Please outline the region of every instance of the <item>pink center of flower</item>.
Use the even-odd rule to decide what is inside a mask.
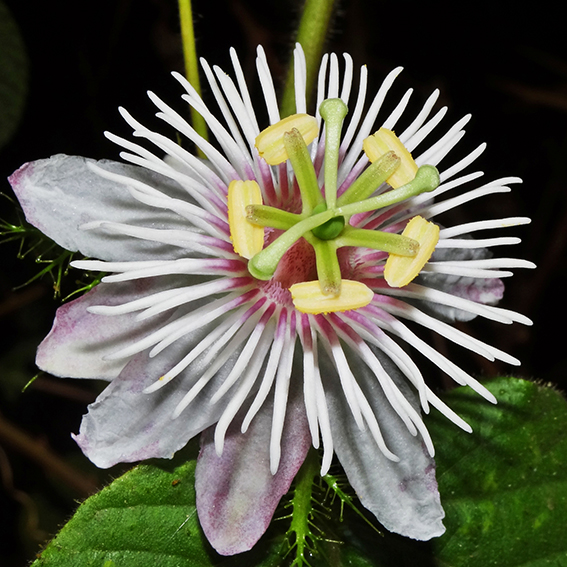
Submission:
[[[292,298],[289,289],[294,284],[317,279],[316,258],[313,248],[302,238],[289,248],[280,261],[273,276],[270,280],[264,282],[260,282],[260,287],[267,297],[278,304],[287,305],[292,305]]]
[[[272,278],[267,281],[258,281],[259,286],[263,293],[272,301],[281,305],[291,306],[293,302],[289,288],[295,284],[305,282],[317,280],[316,254],[313,247],[301,238],[286,252],[280,261]],[[355,274],[356,270],[352,263],[357,263],[353,253],[358,251],[354,248],[346,247],[337,251],[341,275],[345,279],[356,279]],[[267,237],[267,242],[271,241],[279,231],[275,231]]]

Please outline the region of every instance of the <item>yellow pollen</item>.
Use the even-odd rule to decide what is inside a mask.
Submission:
[[[298,283],[289,287],[294,305],[301,313],[316,314],[335,312],[339,312],[361,308],[369,304],[374,296],[373,292],[363,283],[356,281],[342,279],[341,290],[339,295],[325,295],[322,291],[318,280]]]
[[[244,258],[249,259],[262,250],[264,243],[264,228],[253,224],[247,220],[246,207],[249,205],[262,205],[262,200],[261,191],[257,182],[250,180],[246,181],[238,180],[234,180],[229,184],[228,191],[228,215],[230,232],[230,236],[235,252]]]
[[[395,189],[408,183],[414,179],[417,172],[418,168],[410,153],[395,134],[390,130],[381,127],[380,130],[363,141],[363,148],[370,161],[373,162],[386,153],[390,151],[394,151],[401,161],[400,165],[392,176],[390,176],[387,180],[391,187]]]
[[[439,239],[439,227],[435,224],[426,220],[422,216],[417,216],[412,218],[405,228],[402,234],[417,241],[420,245],[416,256],[412,257],[390,254],[386,262],[384,272],[384,278],[391,287],[402,287],[410,283],[419,273],[431,256]]]
[[[288,155],[284,145],[283,137],[286,132],[290,132],[294,128],[298,130],[305,141],[306,145],[310,144],[318,134],[318,127],[316,118],[307,114],[295,114],[281,120],[262,131],[256,138],[255,145],[261,157],[270,165],[277,165],[284,162],[288,159]]]

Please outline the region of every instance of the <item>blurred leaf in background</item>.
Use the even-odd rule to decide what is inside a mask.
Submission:
[[[23,112],[27,96],[28,82],[28,61],[23,41],[16,23],[6,5],[0,0],[0,150],[4,147],[16,130]]]

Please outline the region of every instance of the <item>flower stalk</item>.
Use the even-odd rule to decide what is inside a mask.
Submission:
[[[313,512],[313,494],[314,482],[320,472],[320,464],[317,450],[311,449],[306,458],[296,477],[291,504],[292,510],[292,519],[291,524],[287,532],[288,541],[294,538],[294,541],[291,547],[296,549],[296,557],[293,564],[298,565],[302,565],[307,562],[307,557],[314,549],[314,544],[316,538],[311,529],[312,521],[311,517]]]
[[[296,42],[302,46],[305,57],[307,70],[306,81],[306,91],[308,99],[312,96],[316,82],[317,72],[322,55],[323,49],[335,3],[334,0],[306,0],[297,33]],[[281,109],[281,116],[286,117],[297,111],[295,104],[295,76],[294,61],[292,56],[282,98]]]
[[[201,94],[198,62],[194,30],[191,0],[179,0],[178,2],[182,43],[186,77],[189,82],[195,89],[197,93]],[[190,107],[192,126],[199,135],[206,140],[208,139],[208,131],[206,122],[199,112],[193,107]],[[199,149],[200,157],[205,157]]]

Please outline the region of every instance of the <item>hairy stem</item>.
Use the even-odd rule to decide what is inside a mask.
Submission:
[[[311,448],[305,461],[295,479],[295,487],[292,502],[292,519],[290,527],[287,533],[288,537],[294,536],[295,558],[292,564],[301,566],[308,563],[306,558],[313,549],[314,541],[311,529],[311,518],[313,506],[312,500],[314,481],[320,470],[320,463],[318,454],[315,449]]]

